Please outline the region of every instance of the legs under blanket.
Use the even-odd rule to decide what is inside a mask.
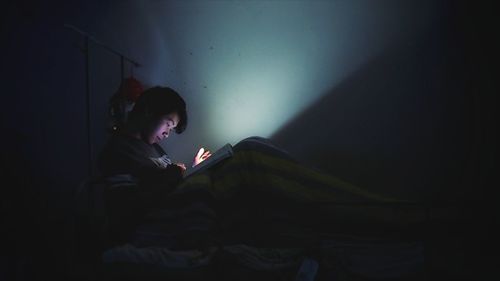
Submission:
[[[253,137],[243,140],[235,146],[235,154],[230,158],[212,168],[206,172],[188,179],[179,186],[178,193],[184,193],[193,190],[203,190],[209,192],[220,205],[224,206],[224,216],[239,212],[260,214],[264,216],[270,216],[274,213],[287,214],[287,207],[290,214],[311,221],[355,223],[394,225],[411,225],[424,222],[426,213],[424,208],[414,203],[387,197],[367,191],[359,187],[313,168],[302,164],[286,152],[275,146],[266,139]],[[262,213],[264,209],[267,213]]]

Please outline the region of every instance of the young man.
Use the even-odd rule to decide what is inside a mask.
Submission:
[[[128,174],[134,176],[145,186],[161,184],[163,188],[172,189],[179,183],[186,168],[185,164],[172,162],[158,143],[166,138],[174,131],[179,134],[183,132],[187,125],[187,116],[186,103],[177,92],[170,88],[157,86],[144,91],[135,104],[123,129],[113,134],[108,141],[100,155],[99,164],[100,170],[103,176],[111,176],[121,174]],[[202,148],[198,152],[193,162],[193,167],[210,156],[210,151],[206,151]]]
[[[176,163],[171,160],[158,143],[166,138],[173,132],[182,133],[187,125],[187,118],[186,103],[177,92],[170,88],[157,86],[144,91],[138,99],[129,115],[124,127],[111,135],[100,154],[99,163],[100,176],[106,181],[111,182],[110,186],[105,192],[107,215],[109,219],[109,241],[110,245],[123,243],[148,211],[156,208],[163,198],[173,191],[182,180],[186,168],[183,163]],[[115,179],[124,175],[133,179],[133,185],[113,187]],[[192,164],[196,165],[211,155],[210,151],[199,150]]]

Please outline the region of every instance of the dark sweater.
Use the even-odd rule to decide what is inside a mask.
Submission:
[[[178,182],[182,179],[182,169],[176,165],[173,165],[163,149],[157,144],[151,145],[139,139],[123,134],[115,134],[110,138],[100,154],[99,165],[101,174],[105,177],[120,174],[129,174],[139,179],[141,184],[149,187],[160,185],[164,188],[173,189]]]
[[[125,242],[129,234],[140,221],[147,212],[161,205],[163,198],[176,188],[178,184],[182,179],[182,169],[171,162],[163,149],[157,144],[151,145],[139,139],[123,134],[115,134],[110,138],[101,152],[99,160],[99,168],[101,176],[106,177],[123,174],[133,175],[138,181],[137,187],[121,188],[106,191],[106,203],[110,220],[111,243],[113,244]]]

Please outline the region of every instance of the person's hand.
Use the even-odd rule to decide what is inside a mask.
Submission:
[[[184,173],[186,171],[186,167],[185,164],[181,163],[175,163],[175,165],[176,165],[182,169],[182,173]]]
[[[209,150],[205,150],[202,146],[202,148],[200,148],[194,159],[192,166],[193,167],[204,161],[206,159],[211,156],[211,152]]]

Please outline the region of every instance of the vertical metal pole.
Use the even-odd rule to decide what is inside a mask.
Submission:
[[[91,122],[91,114],[90,107],[91,109],[90,82],[90,77],[89,56],[90,52],[89,47],[89,40],[91,40],[96,44],[101,46],[112,53],[120,56],[121,60],[121,77],[122,83],[125,78],[125,60],[131,63],[136,67],[142,66],[141,65],[127,57],[119,53],[108,46],[98,41],[85,32],[79,29],[74,26],[68,24],[64,24],[64,26],[84,36],[84,48],[82,51],[84,52],[85,56],[86,88],[86,93],[87,125],[87,129],[88,157],[88,173],[90,177],[94,174],[93,163],[93,150],[92,145]]]
[[[123,55],[119,57],[121,57],[121,81],[123,81],[125,77],[124,74],[124,57]]]
[[[91,117],[90,108],[91,104],[90,99],[90,78],[89,55],[89,40],[88,36],[85,36],[85,56],[86,86],[86,93],[87,125],[87,133],[88,155],[88,175],[92,177],[92,167],[93,159],[92,155],[91,126]]]

